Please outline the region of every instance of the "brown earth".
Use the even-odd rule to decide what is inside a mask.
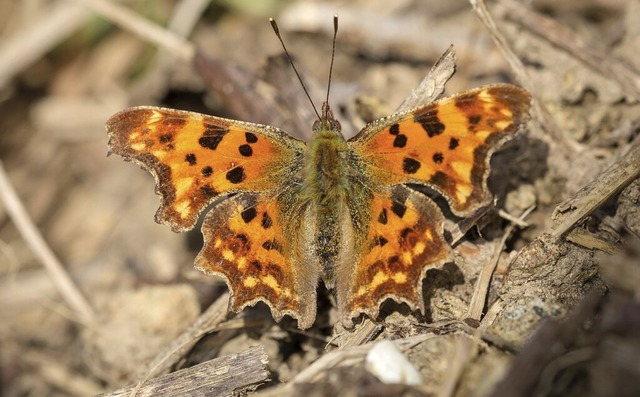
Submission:
[[[142,379],[138,395],[221,395],[261,393],[265,395],[548,396],[640,396],[640,260],[640,181],[640,55],[639,0],[565,2],[496,0],[489,3],[457,1],[246,1],[130,1],[117,3],[134,19],[122,22],[113,7],[98,1],[35,0],[27,2],[0,2],[0,311],[0,394],[8,396],[48,396],[123,395]],[[456,54],[457,73],[446,85],[447,95],[492,82],[513,82],[531,90],[535,105],[526,132],[494,156],[490,183],[497,205],[472,222],[452,218],[447,226],[457,257],[441,270],[429,272],[424,282],[426,316],[387,301],[378,319],[362,319],[352,331],[339,327],[331,294],[321,287],[316,325],[302,333],[289,318],[275,324],[265,304],[228,316],[226,286],[192,269],[193,260],[203,241],[198,230],[179,235],[152,221],[158,202],[150,175],[116,156],[107,157],[106,118],[130,105],[160,105],[277,126],[308,140],[314,115],[282,54],[267,18],[274,15],[314,99],[323,97],[331,51],[332,15],[341,17],[332,86],[332,103],[347,135],[354,135],[365,122],[392,112],[408,97],[417,104],[429,94],[409,96],[451,44]],[[383,383],[375,374],[376,359],[367,352],[381,339],[392,339],[423,380],[417,385]],[[452,68],[446,63],[429,80],[437,89]],[[168,30],[145,30],[143,22],[152,22]],[[132,32],[141,25],[145,35]]]

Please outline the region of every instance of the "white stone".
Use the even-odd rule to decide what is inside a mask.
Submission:
[[[409,361],[403,353],[396,347],[394,343],[388,340],[384,340],[375,344],[366,356],[365,365],[366,369],[376,376],[381,382],[392,384],[397,384],[418,385],[422,384],[422,379],[421,375],[418,371]]]

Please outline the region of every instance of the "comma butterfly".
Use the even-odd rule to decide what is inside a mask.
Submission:
[[[231,292],[230,308],[237,312],[260,301],[266,302],[278,322],[285,314],[297,319],[299,328],[306,329],[315,322],[318,279],[335,291],[340,320],[347,327],[362,313],[376,319],[380,304],[389,298],[425,312],[421,285],[428,269],[439,268],[451,258],[451,249],[443,237],[443,214],[430,198],[406,186],[410,184],[430,187],[446,198],[454,215],[467,216],[492,200],[486,185],[491,154],[518,131],[529,117],[531,95],[523,89],[506,83],[481,87],[372,122],[352,138],[346,141],[326,101],[309,143],[297,140],[278,128],[171,109],[147,106],[130,108],[113,115],[106,124],[111,151],[139,164],[155,176],[157,193],[162,197],[155,221],[169,225],[175,231],[192,230],[201,212],[211,203],[218,202],[205,217],[202,229],[205,245],[195,260],[196,269],[224,278]]]

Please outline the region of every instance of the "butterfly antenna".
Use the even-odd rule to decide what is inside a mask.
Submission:
[[[338,28],[338,16],[336,15],[335,14],[333,19],[334,25],[334,30],[332,47],[332,51],[329,74],[327,90],[325,103],[327,103],[328,105],[331,84],[332,74],[333,67],[334,63],[336,44],[336,40]]]
[[[311,104],[313,109],[317,116],[319,120],[323,120],[322,119],[315,105],[312,100],[306,87],[296,67],[292,58],[288,52],[279,31],[276,21],[271,17],[269,20],[273,30],[279,40],[286,55],[307,97]]]

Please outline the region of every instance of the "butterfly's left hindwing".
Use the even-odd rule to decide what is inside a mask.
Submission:
[[[352,318],[364,313],[373,318],[377,317],[380,304],[388,298],[407,303],[413,309],[420,309],[424,314],[424,302],[422,298],[422,282],[427,270],[440,267],[451,257],[451,249],[443,237],[443,215],[437,206],[423,195],[403,186],[399,185],[387,191],[375,193],[370,199],[367,211],[366,227],[355,232],[366,233],[360,244],[356,249],[357,257],[336,281],[337,297],[341,321],[346,325],[351,324]]]

